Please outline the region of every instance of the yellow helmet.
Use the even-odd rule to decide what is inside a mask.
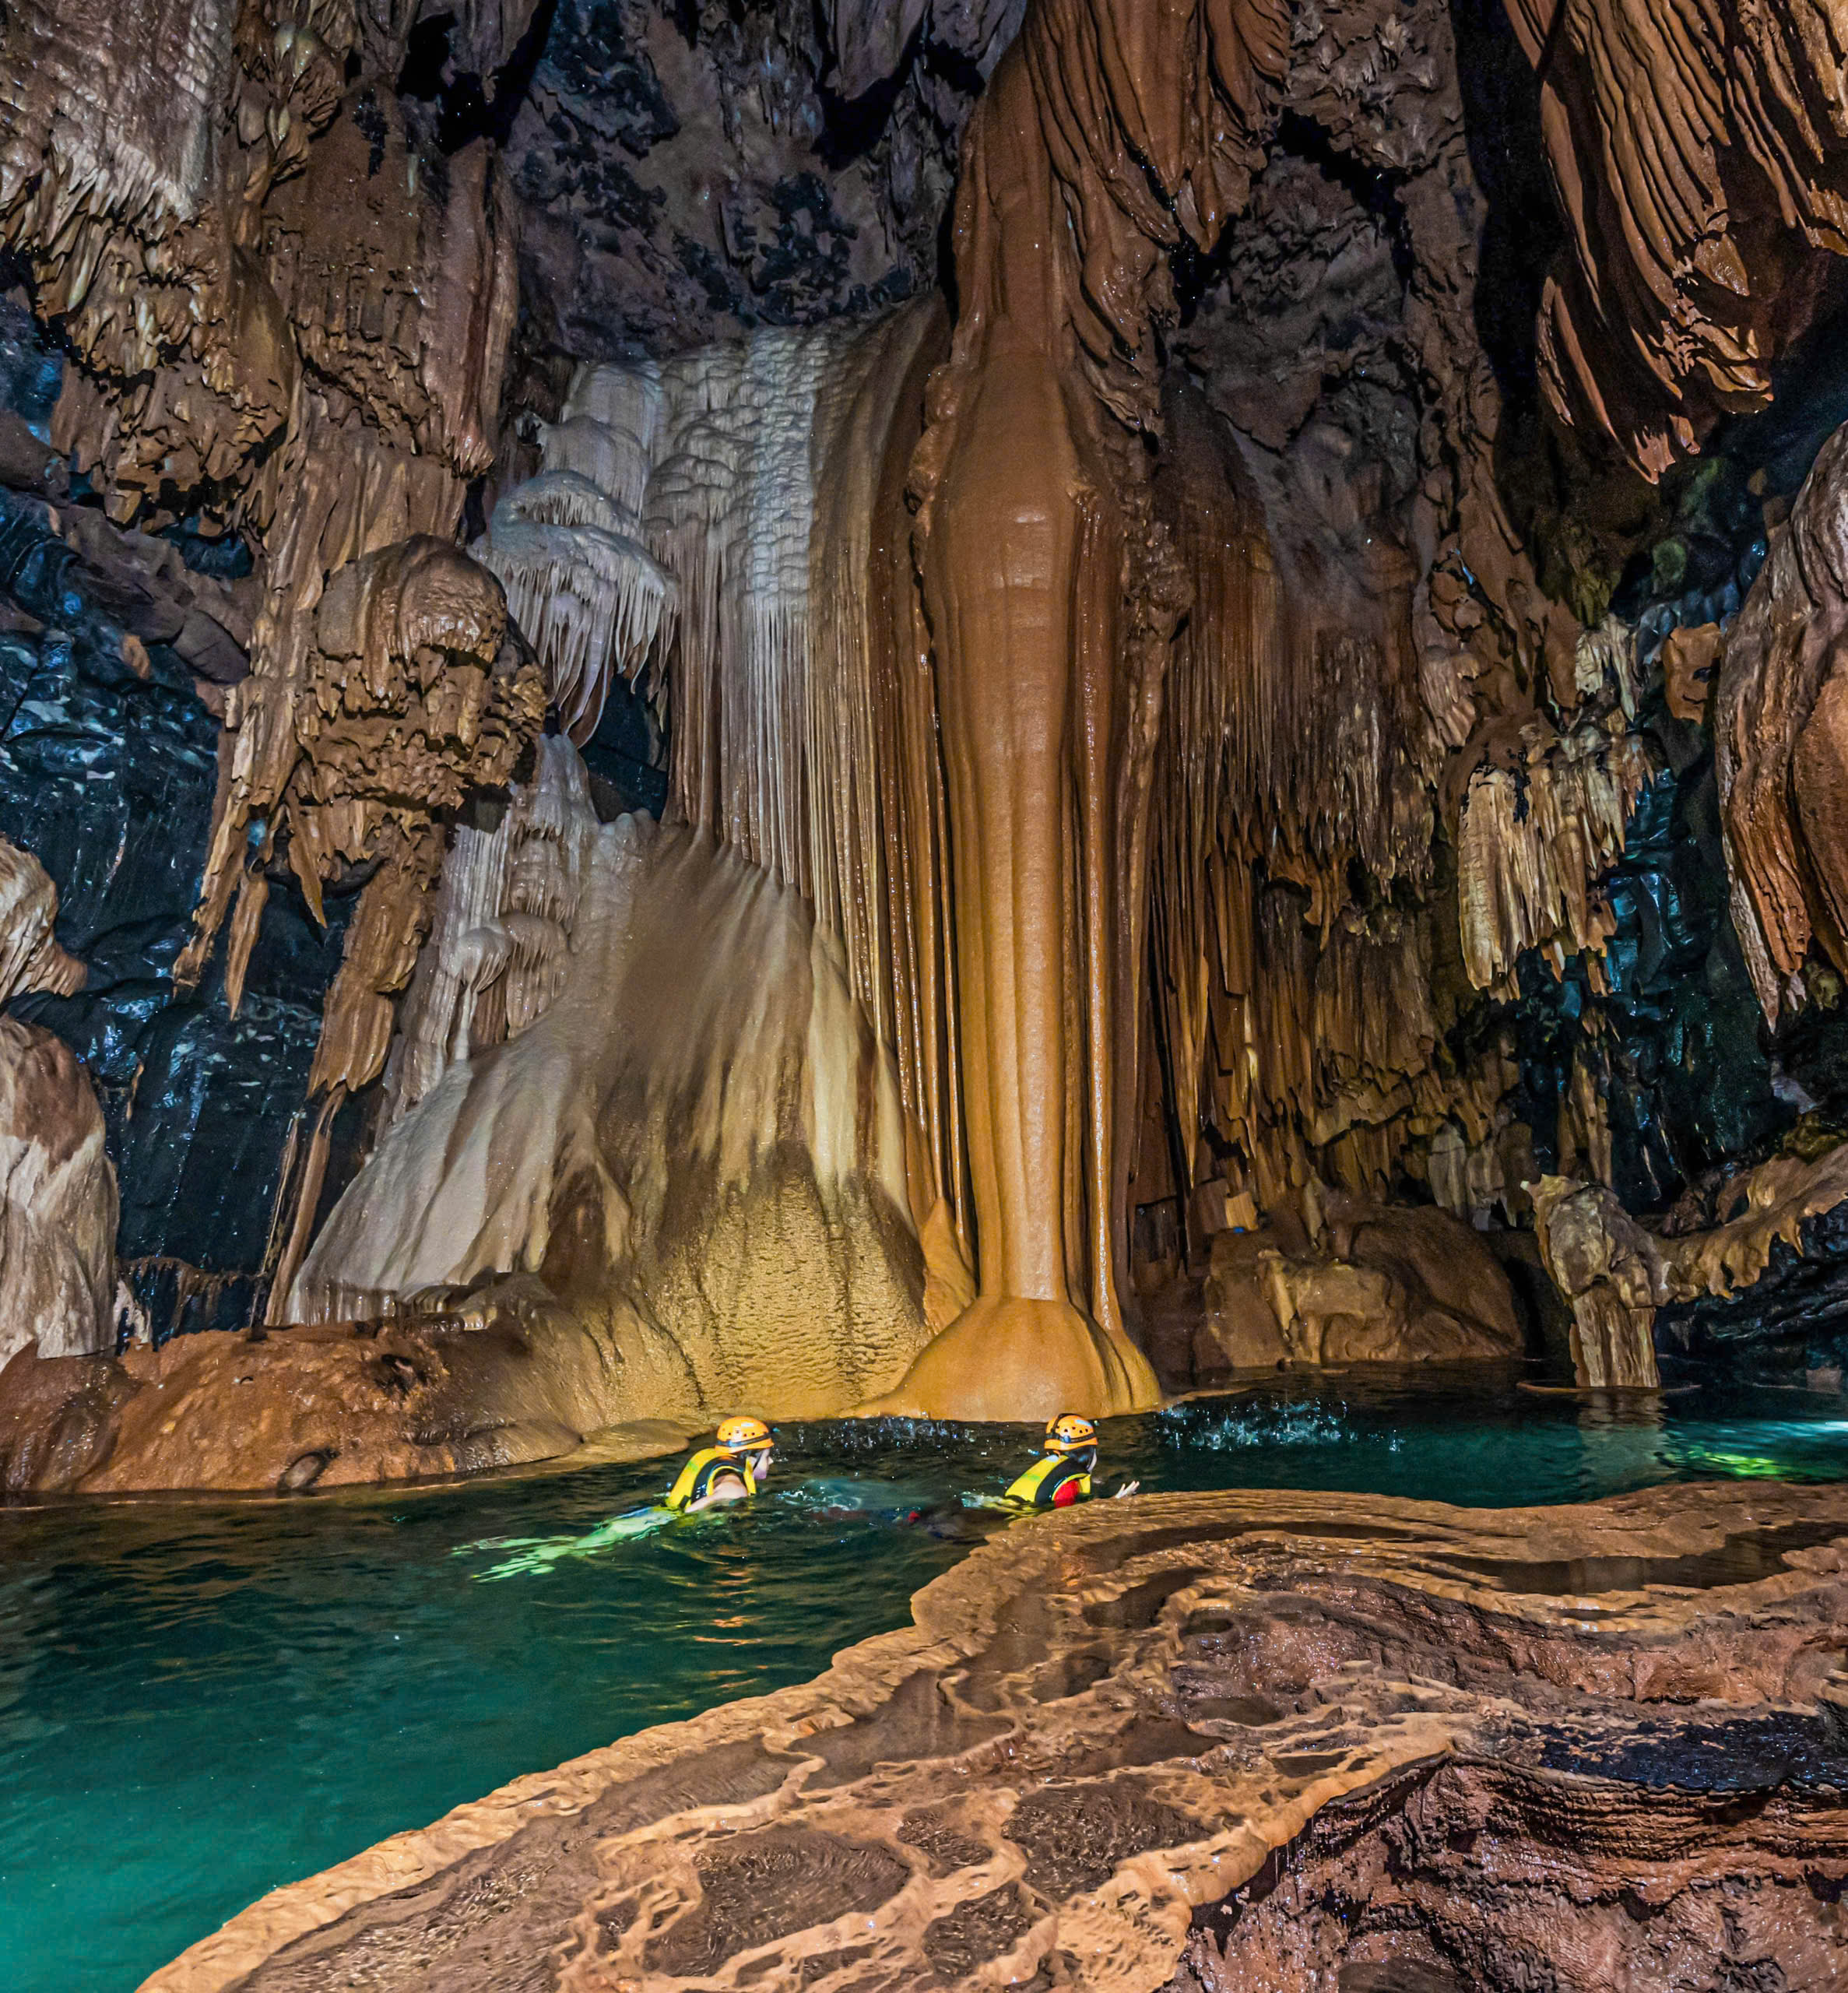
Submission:
[[[773,1436],[770,1427],[754,1416],[744,1415],[727,1419],[717,1428],[716,1443],[720,1447],[733,1453],[753,1453],[772,1445]]]
[[[1097,1428],[1094,1421],[1082,1415],[1067,1414],[1048,1420],[1042,1450],[1049,1453],[1065,1454],[1096,1446],[1098,1441]]]

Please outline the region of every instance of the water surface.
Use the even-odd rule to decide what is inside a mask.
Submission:
[[[497,1786],[648,1725],[808,1678],[844,1645],[905,1622],[909,1596],[999,1520],[958,1506],[961,1491],[999,1492],[1030,1450],[1021,1429],[882,1422],[788,1428],[778,1485],[754,1507],[695,1518],[524,1577],[481,1583],[508,1552],[467,1547],[497,1538],[581,1535],[666,1485],[665,1462],[438,1488],[300,1498],[0,1510],[0,1984],[8,1993],[129,1993],[148,1973],[258,1896]],[[1261,1486],[1358,1489],[1484,1506],[1583,1499],[1669,1480],[1755,1475],[1829,1480],[1848,1475],[1848,1408],[1839,1397],[1706,1389],[1640,1412],[1519,1392],[1512,1373],[1394,1382],[1293,1380],[1105,1427],[1106,1468],[1160,1489]]]

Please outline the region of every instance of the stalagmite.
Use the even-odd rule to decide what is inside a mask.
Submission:
[[[1660,1382],[1652,1334],[1657,1307],[1666,1297],[1660,1264],[1649,1239],[1608,1190],[1549,1176],[1542,1179],[1533,1193],[1537,1229],[1548,1272],[1572,1309],[1572,1351],[1577,1381],[1583,1387],[1653,1390]]]

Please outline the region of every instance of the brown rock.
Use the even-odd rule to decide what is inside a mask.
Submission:
[[[1660,1986],[1731,1982],[1832,1993],[1848,1963],[1837,1902],[1848,1876],[1836,1667],[1848,1596],[1848,1494],[1760,1484],[1655,1490],[1590,1506],[1485,1512],[1354,1495],[1167,1495],[1106,1504],[1010,1529],[916,1596],[914,1626],[848,1649],[815,1682],[635,1737],[533,1777],[266,1898],[149,1980],[146,1993],[286,1993],[336,1984],[486,1993],[525,1960],[535,1986],[609,1985],[675,1993],[695,1977],[793,1992],[820,1981],[868,1990],[1035,1982],[1138,1993],[1302,1986],[1305,1960],[1343,1988],[1427,1993],[1463,1985]]]
[[[1231,1367],[1456,1360],[1518,1355],[1524,1342],[1507,1276],[1471,1228],[1436,1208],[1370,1207],[1354,1200],[1339,1200],[1321,1251],[1280,1251],[1277,1239],[1263,1232],[1219,1235],[1214,1240],[1207,1292],[1210,1332]]]
[[[1724,636],[1717,624],[1709,624],[1695,627],[1680,627],[1670,632],[1662,647],[1661,660],[1667,708],[1674,719],[1696,724],[1704,722],[1716,677],[1716,668],[1724,647]]]

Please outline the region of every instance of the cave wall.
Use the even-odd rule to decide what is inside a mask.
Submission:
[[[912,1219],[985,1372],[1017,1329],[1021,1374],[1113,1404],[1151,1390],[1135,1346],[1146,1293],[1204,1267],[1214,1235],[1265,1226],[1291,1252],[1323,1249],[1329,1197],[1432,1201],[1478,1226],[1527,1225],[1541,1176],[1595,1181],[1671,1232],[1716,1222],[1737,1172],[1827,1134],[1842,1091],[1832,769],[1797,735],[1834,698],[1826,635],[1780,665],[1783,617],[1830,613],[1781,532],[1843,399],[1826,357],[1838,302],[1825,44],[1702,16],[1716,96],[1678,41],[1628,31],[1618,0],[1323,0],[1132,15],[1104,0],[761,5],[570,0],[441,9],[324,0],[168,0],[141,15],[22,6],[0,45],[0,233],[11,248],[0,455],[8,612],[0,831],[44,859],[86,987],[21,1000],[78,1049],[97,1085],[122,1186],[121,1258],[156,1333],[277,1307],[340,1186],[397,1112],[410,987],[462,824],[491,829],[551,723],[581,749],[599,819],[639,806],[700,824],[806,899],[898,1078]],[[1717,219],[1695,228],[1637,167],[1622,79],[1685,109],[1673,156]],[[1808,79],[1767,125],[1749,108],[1778,79]]]

